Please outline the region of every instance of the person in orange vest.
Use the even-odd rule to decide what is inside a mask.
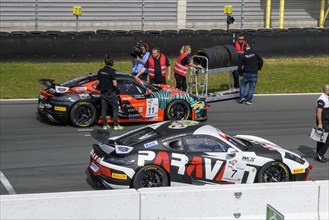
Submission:
[[[152,50],[152,54],[147,61],[144,66],[138,73],[135,77],[139,77],[147,68],[149,72],[150,85],[151,84],[166,84],[166,78],[167,76],[167,81],[170,81],[170,78],[171,70],[169,61],[164,54],[161,53],[159,48],[153,48]]]
[[[246,42],[243,34],[239,34],[237,39],[236,40],[234,45],[236,50],[239,55],[240,58],[245,51],[245,47],[246,49],[247,42]],[[239,74],[237,70],[233,71],[234,88],[239,88]]]
[[[186,91],[187,87],[186,81],[186,77],[188,70],[188,66],[196,67],[197,68],[201,68],[201,65],[197,65],[190,62],[189,55],[190,55],[192,50],[190,45],[185,45],[181,47],[180,54],[177,59],[175,65],[174,69],[176,82],[176,88],[177,88],[183,91]]]

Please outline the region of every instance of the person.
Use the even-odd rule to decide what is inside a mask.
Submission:
[[[135,77],[139,77],[148,67],[149,74],[150,84],[166,84],[166,75],[167,77],[167,81],[170,81],[170,78],[171,70],[169,61],[164,54],[161,53],[159,48],[153,48],[152,50],[152,54],[147,61],[144,66]]]
[[[141,70],[150,56],[149,47],[147,43],[145,42],[141,42],[138,47],[141,51],[141,53],[140,54],[136,54],[136,57],[133,57],[132,62],[133,62],[132,71],[132,75],[135,76],[137,75],[140,70]],[[142,80],[146,82],[147,80],[148,73],[148,69],[147,69],[138,77]]]
[[[239,74],[242,74],[242,78],[240,82],[240,98],[239,103],[241,104],[244,102],[248,105],[254,104],[252,102],[253,94],[257,84],[258,76],[258,70],[262,70],[261,69],[263,65],[263,60],[261,56],[257,53],[251,49],[250,44],[249,46],[247,43],[245,52],[239,60],[238,70]],[[246,92],[246,85],[249,84],[249,88],[246,96]]]
[[[111,105],[113,113],[113,125],[114,125],[113,129],[116,130],[121,130],[125,127],[119,125],[118,122],[118,99],[116,95],[116,90],[117,82],[115,78],[115,71],[112,67],[114,63],[114,62],[113,58],[107,55],[106,54],[104,58],[105,66],[101,69],[99,70],[97,76],[99,83],[99,88],[101,92],[101,103],[102,109],[101,113],[103,124],[103,129],[110,129],[110,127],[106,119],[108,109],[108,105]]]
[[[185,45],[181,47],[180,54],[177,59],[175,65],[174,69],[176,82],[176,88],[177,88],[183,91],[186,91],[187,87],[186,81],[186,77],[188,70],[188,66],[196,67],[197,68],[201,68],[201,65],[198,65],[191,63],[189,57],[188,57],[191,53],[191,46],[189,45]]]
[[[245,48],[247,43],[243,34],[239,34],[237,39],[236,40],[234,45],[235,49],[239,56],[239,59],[242,56],[245,51]],[[239,74],[237,70],[233,71],[234,88],[239,88]]]
[[[323,87],[323,92],[319,98],[317,99],[316,106],[316,122],[318,129],[322,129],[327,132],[329,132],[329,84],[325,84]],[[329,146],[329,137],[328,137],[325,143],[319,142],[317,142],[316,153],[316,160],[320,161],[321,162],[326,164],[327,160],[324,156]]]

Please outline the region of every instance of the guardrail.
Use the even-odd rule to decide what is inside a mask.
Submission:
[[[229,185],[196,186],[178,187],[150,188],[136,190],[132,189],[126,190],[111,190],[76,192],[14,195],[1,195],[1,219],[151,219],[247,219],[268,219],[275,216],[277,220],[282,215],[286,219],[329,219],[329,189],[329,180],[327,181],[317,181],[257,184]],[[268,205],[272,206],[269,213]]]

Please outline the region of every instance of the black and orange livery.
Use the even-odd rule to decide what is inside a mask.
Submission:
[[[205,101],[195,96],[182,91],[168,85],[148,85],[139,79],[124,73],[116,73],[116,79],[118,83],[117,92],[120,101],[119,110],[119,122],[155,122],[174,119],[178,120],[182,119],[201,120],[207,119],[207,105]],[[60,123],[71,123],[75,126],[82,127],[90,126],[97,122],[101,124],[102,120],[100,114],[101,110],[100,93],[98,86],[97,73],[92,73],[68,81],[60,84],[54,83],[54,80],[46,79],[40,79],[39,83],[47,87],[46,89],[42,89],[39,97],[38,106],[38,112],[40,116],[53,122]],[[110,115],[106,121],[112,122]]]

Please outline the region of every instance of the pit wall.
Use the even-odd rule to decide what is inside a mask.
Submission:
[[[292,28],[288,29],[247,29],[241,30],[235,29],[231,29],[227,31],[222,29],[202,30],[181,29],[181,30],[146,31],[130,30],[132,31],[114,30],[104,30],[75,32],[69,31],[35,31],[27,32],[23,31],[5,32],[0,32],[0,61],[84,61],[99,60],[103,58],[105,54],[109,54],[118,59],[129,59],[129,55],[136,42],[141,41],[147,42],[151,48],[158,47],[166,55],[170,57],[176,57],[179,53],[181,46],[188,44],[192,46],[193,53],[200,49],[211,47],[218,45],[233,45],[233,41],[239,33],[243,33],[248,43],[264,57],[283,57],[318,56],[329,55],[328,36],[328,28]]]
[[[78,192],[56,193],[9,195],[1,195],[1,219],[117,219],[168,219],[172,220],[177,219],[267,219],[267,204],[283,215],[285,219],[324,219],[329,219],[329,189],[329,181],[308,181],[306,182],[270,183],[262,184],[228,185],[197,186],[152,188],[148,188],[137,190],[132,189],[126,190],[107,190]]]

